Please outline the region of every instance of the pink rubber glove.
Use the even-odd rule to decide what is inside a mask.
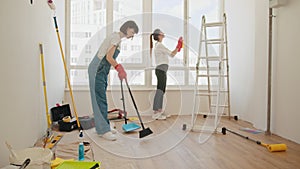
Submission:
[[[178,40],[178,43],[176,47],[178,50],[177,50],[179,53],[183,45],[183,39],[181,36]]]
[[[117,64],[115,67],[115,68],[118,73],[119,78],[120,80],[127,79],[127,75],[122,65],[121,64]]]

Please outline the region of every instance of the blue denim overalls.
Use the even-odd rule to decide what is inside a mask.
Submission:
[[[97,134],[101,134],[101,135],[111,130],[110,127],[109,121],[107,117],[108,110],[107,101],[106,91],[107,89],[107,79],[110,69],[111,65],[110,64],[106,59],[106,55],[103,57],[101,61],[100,60],[97,55],[93,58],[93,59],[89,65],[88,69],[89,79],[90,92],[93,111],[94,116],[95,126]],[[113,57],[115,60],[120,52],[117,48],[114,53]]]

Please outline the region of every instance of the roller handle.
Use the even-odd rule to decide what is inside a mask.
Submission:
[[[43,54],[43,47],[41,43],[39,45],[40,50],[40,54]]]
[[[54,19],[55,27],[58,31],[58,24],[57,23],[56,16],[54,16],[53,19]]]
[[[257,141],[252,139],[247,136],[245,136],[236,132],[230,130],[224,127],[222,129],[222,133],[224,134],[223,130],[224,132],[226,130],[234,134],[239,136],[248,140],[250,140],[260,145],[262,145],[260,141]]]

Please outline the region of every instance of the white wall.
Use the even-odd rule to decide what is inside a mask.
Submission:
[[[275,28],[274,33],[276,42],[274,42],[274,54],[273,87],[272,118],[272,128],[273,132],[284,137],[297,142],[300,143],[300,128],[299,124],[300,118],[299,108],[300,102],[299,100],[300,90],[298,89],[300,85],[300,74],[299,76],[300,68],[299,64],[300,62],[300,50],[299,46],[300,32],[300,20],[296,18],[300,15],[300,0],[289,0],[289,4],[286,6],[275,10],[275,14],[274,23]]]
[[[21,149],[32,146],[36,139],[44,135],[47,127],[45,112],[45,107],[42,83],[41,68],[39,50],[39,44],[41,41],[44,45],[45,65],[49,106],[54,106],[56,102],[60,102],[63,98],[64,84],[64,74],[55,31],[52,18],[53,14],[45,0],[39,1],[34,0],[34,5],[30,5],[29,0],[19,1],[21,0],[2,0],[0,8],[0,19],[1,23],[0,32],[0,54],[1,58],[0,67],[1,80],[0,87],[1,98],[0,105],[1,109],[0,128],[0,167],[7,165],[8,161],[9,152],[5,145],[6,140],[16,149]],[[58,1],[57,6],[58,10],[57,14],[59,22],[62,40],[64,37],[64,1]]]
[[[229,48],[231,64],[231,92],[232,112],[240,114],[241,118],[250,122],[259,129],[266,130],[267,124],[267,96],[268,70],[268,16],[268,1],[260,1],[262,0],[250,1],[242,0],[240,1],[226,0],[225,5],[228,16],[229,38]],[[300,21],[294,19],[300,14],[300,1],[294,0],[290,0],[288,5],[275,10],[276,16],[274,19],[273,38],[272,88],[271,127],[271,132],[296,142],[300,144],[300,136],[298,123],[300,119],[298,104],[299,106],[299,101],[298,97],[300,93],[297,89],[300,83],[299,68],[300,53],[297,41],[300,37]]]
[[[231,105],[231,113],[238,114],[241,119],[246,119],[252,121],[253,117],[249,114],[249,110],[254,106],[250,104],[253,92],[252,91],[254,87],[254,70],[255,62],[254,58],[255,40],[255,34],[254,1],[238,0],[240,1],[230,0],[225,0],[225,11],[227,15],[228,19],[228,49],[229,53],[230,73],[230,83]]]

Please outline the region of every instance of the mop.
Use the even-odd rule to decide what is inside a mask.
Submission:
[[[285,151],[287,150],[287,148],[286,144],[267,144],[260,142],[262,141],[257,141],[250,138],[246,136],[244,136],[240,134],[230,130],[224,127],[222,129],[223,136],[224,135],[226,134],[226,131],[228,131],[243,138],[250,140],[258,144],[259,145],[260,145],[267,148],[270,152],[274,152]]]
[[[142,127],[142,129],[143,130],[139,131],[139,138],[142,138],[149,135],[153,133],[149,127],[147,128],[145,128],[143,123],[139,112],[137,108],[137,106],[134,100],[132,93],[128,84],[127,79],[125,79],[126,85],[130,94],[132,101],[136,110],[136,112],[137,114]]]
[[[123,88],[122,79],[121,81],[121,93],[122,97],[121,99],[123,103],[123,110],[124,114],[125,124],[122,125],[122,129],[126,132],[130,132],[138,129],[141,128],[140,126],[135,123],[131,122],[133,123],[127,123],[127,113],[125,107],[125,102]]]

